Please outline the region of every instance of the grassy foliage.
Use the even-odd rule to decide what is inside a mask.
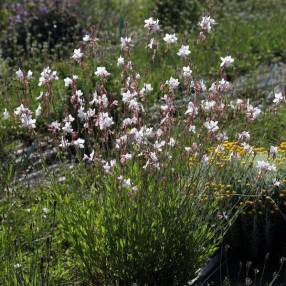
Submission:
[[[0,118],[0,255],[0,285],[132,285],[184,285],[196,276],[197,271],[218,248],[228,233],[234,246],[243,238],[250,244],[249,252],[254,257],[265,240],[272,239],[269,226],[273,221],[271,215],[284,212],[285,164],[285,112],[279,105],[285,106],[285,99],[275,106],[269,106],[259,93],[233,93],[231,88],[224,88],[224,80],[234,81],[237,76],[254,71],[259,65],[285,60],[284,25],[286,21],[283,1],[269,11],[269,4],[258,5],[259,1],[249,0],[247,6],[239,1],[206,1],[200,4],[200,12],[208,8],[218,18],[213,33],[207,34],[205,42],[200,40],[197,22],[186,31],[178,30],[178,43],[168,47],[163,40],[163,34],[143,33],[141,26],[147,13],[165,1],[80,1],[84,19],[96,28],[85,27],[94,40],[89,42],[79,41],[73,44],[83,52],[83,59],[74,62],[71,49],[66,56],[51,57],[52,51],[49,47],[42,56],[40,49],[20,63],[20,68],[26,73],[29,69],[33,69],[33,78],[27,81],[15,77],[16,67],[2,60],[0,66],[0,111],[8,110],[10,118]],[[50,81],[39,87],[40,72],[48,65],[57,72],[60,79]],[[36,119],[36,126],[26,128],[22,118],[13,111],[21,104],[28,108],[24,113]],[[119,48],[119,36],[131,36],[135,47]],[[178,58],[179,47],[188,44],[191,51],[190,59]],[[220,66],[220,58],[229,55],[235,58],[234,67]],[[100,125],[99,120],[105,112],[113,122],[107,128]],[[51,162],[43,156],[50,143],[55,154]],[[98,68],[105,67],[110,76],[93,75]],[[184,77],[182,70],[183,66],[192,68],[192,77]],[[178,78],[179,86],[175,89],[167,81],[171,77]],[[79,77],[66,87],[63,79],[74,75]],[[4,10],[0,12],[5,16],[0,24],[4,27],[10,11]],[[50,123],[58,120],[60,128],[52,132]],[[39,180],[30,179],[31,171],[40,173]],[[148,49],[151,38],[155,38],[155,49]],[[71,132],[64,130],[72,115]],[[80,107],[92,116],[80,117]],[[123,100],[123,94],[130,92],[133,99]],[[116,64],[120,54],[126,62],[122,65]],[[152,91],[145,92],[146,83],[152,83]],[[241,103],[234,103],[234,95],[242,98]],[[35,116],[40,102],[43,113]],[[172,23],[174,19],[165,17],[162,22]],[[134,24],[136,29],[125,26],[126,22]],[[265,232],[259,241],[255,236],[261,232]],[[252,106],[247,98],[258,100]],[[276,145],[275,155],[268,149]],[[250,137],[243,135],[242,131],[250,131]],[[174,27],[166,27],[164,31],[171,32]],[[219,123],[219,130],[209,125]],[[258,118],[253,113],[262,111]],[[37,99],[43,91],[45,96]],[[125,126],[124,119],[131,122]],[[202,78],[207,88],[203,89]],[[109,102],[104,104],[104,95]],[[95,36],[101,37],[97,43]],[[13,58],[14,63],[21,59]]]

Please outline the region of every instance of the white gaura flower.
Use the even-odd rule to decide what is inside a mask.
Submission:
[[[217,131],[218,129],[219,131],[218,122],[219,121],[208,120],[210,121],[206,121],[204,124],[204,127],[207,128],[208,131],[213,133]]]
[[[159,21],[158,19],[154,20],[151,16],[150,18],[145,20],[144,22],[145,22],[144,28],[148,29],[150,33],[151,32],[156,32],[160,30]]]
[[[217,84],[217,87],[218,91],[222,92],[226,92],[230,91],[232,86],[230,82],[229,82],[224,79],[220,80]]]
[[[189,49],[189,45],[182,45],[177,54],[179,56],[183,58],[185,58],[191,53]]]
[[[262,161],[257,161],[257,163],[256,168],[257,168],[259,173],[261,174],[263,172],[272,172],[270,171],[275,172],[276,170],[276,166],[271,164],[268,162],[261,160]]]
[[[274,178],[272,181],[273,185],[277,187],[278,187],[282,184],[281,183],[278,179],[277,181],[277,178]]]
[[[68,77],[64,79],[65,87],[68,87],[74,83],[72,82],[75,82],[78,78],[78,76],[77,75],[73,75],[72,78]]]
[[[247,153],[252,154],[253,152],[253,147],[252,147],[248,144],[246,142],[242,142],[244,143],[241,143],[241,145]]]
[[[77,138],[79,139],[73,141],[73,145],[77,148],[83,149],[84,147],[85,140],[81,138]]]
[[[57,72],[56,71],[52,71],[49,67],[46,67],[41,73],[41,75],[39,79],[39,83],[38,85],[40,86],[47,85],[51,82],[55,80],[58,80]]]
[[[269,155],[272,157],[276,157],[278,153],[278,147],[272,146],[271,146],[269,151]]]
[[[195,125],[191,125],[190,127],[189,125],[189,132],[194,133],[192,134],[196,134],[196,126]]]
[[[93,96],[93,100],[89,102],[91,106],[92,105],[95,105],[102,108],[106,109],[108,106],[109,102],[108,98],[106,94],[104,94],[100,96],[98,96],[97,92],[94,92]]]
[[[227,56],[225,57],[221,57],[221,62],[220,67],[222,68],[226,68],[232,65],[234,61],[234,60],[231,56]]]
[[[80,48],[78,49],[74,49],[73,55],[72,56],[72,60],[73,58],[76,62],[80,63],[82,59],[83,55],[83,53],[82,53]]]
[[[204,154],[202,157],[201,162],[203,165],[207,165],[209,162],[209,158],[207,154]]]
[[[71,122],[65,122],[65,124],[62,128],[62,130],[66,133],[70,133],[70,134],[74,132],[73,128],[72,127]]]
[[[42,108],[40,104],[39,104],[35,112],[35,116],[38,117],[42,114]]]
[[[72,122],[76,119],[70,114],[69,115],[65,117],[63,121],[66,122]]]
[[[164,140],[160,141],[156,140],[153,146],[156,151],[161,152],[162,152],[163,149],[162,149],[166,144],[166,142]]]
[[[25,79],[27,80],[31,80],[32,78],[33,72],[30,70],[28,70],[27,75],[26,73],[26,77],[23,71],[19,68],[16,72],[16,78],[21,81],[24,81]]]
[[[175,34],[168,34],[168,33],[164,36],[163,40],[168,44],[172,44],[176,43],[178,39],[177,38]]]
[[[95,151],[93,150],[90,154],[89,156],[85,154],[84,155],[83,160],[89,162],[90,163],[94,161],[95,159]]]
[[[148,48],[152,50],[153,49],[155,48],[156,44],[155,39],[153,38],[151,38],[150,41],[147,46],[148,46]]]
[[[121,37],[120,42],[121,40],[121,49],[124,50],[128,50],[132,47],[134,46],[132,41],[131,37],[124,37],[126,38]]]
[[[31,129],[35,129],[36,127],[35,122],[36,124],[36,119],[33,119],[32,116],[32,112],[22,104],[20,106],[15,109],[14,114],[19,117],[22,127]]]
[[[153,89],[152,85],[148,83],[144,83],[143,87],[140,91],[140,94],[143,95],[151,93],[153,90]]]
[[[124,61],[125,62],[123,57],[121,56],[120,56],[117,61],[117,66],[121,66],[124,65]]]
[[[27,75],[27,79],[30,80],[32,79],[33,73],[31,70],[28,70]]]
[[[212,111],[216,105],[216,101],[212,100],[202,100],[201,103],[201,107],[203,111],[208,112]]]
[[[65,149],[69,147],[71,145],[69,141],[62,136],[61,139],[61,143],[59,145],[60,148]]]
[[[193,117],[193,116],[197,115],[198,111],[198,109],[191,100],[188,104],[187,111],[186,110],[185,114]]]
[[[87,118],[87,113],[85,111],[83,106],[79,106],[81,107],[78,109],[78,117],[82,122],[86,120]]]
[[[89,42],[91,39],[90,35],[88,34],[86,34],[83,38],[84,43],[85,42]]]
[[[131,155],[133,154],[127,153],[122,155],[121,156],[120,160],[121,164],[125,164],[132,159],[133,156]]]
[[[6,108],[5,109],[3,113],[3,118],[4,120],[8,120],[10,117],[10,115]]]
[[[17,263],[14,265],[15,270],[16,269],[19,269],[23,266],[21,264]]]
[[[184,67],[183,66],[183,70],[182,74],[184,78],[191,78],[192,76],[192,71],[190,67],[188,66]]]
[[[35,129],[36,127],[35,122],[36,124],[36,119],[33,119],[32,116],[28,115],[24,115],[20,118],[22,125],[22,127],[31,129]]]
[[[176,140],[175,139],[171,137],[168,144],[170,147],[174,147],[176,143]]]
[[[212,28],[216,23],[214,19],[209,16],[203,16],[201,20],[198,24],[201,29],[202,30],[208,33],[210,33],[212,29]]]
[[[228,140],[228,136],[227,136],[226,132],[221,132],[217,134],[216,137],[217,140],[222,142]]]
[[[106,174],[107,172],[107,174],[111,172],[112,170],[116,165],[116,160],[112,160],[109,162],[105,162],[107,161],[102,160],[102,166],[105,172]]]
[[[16,75],[17,79],[22,80],[24,79],[24,75],[23,71],[19,68],[16,72]]]
[[[283,92],[278,92],[274,94],[274,98],[273,103],[277,105],[281,103],[281,102],[285,102],[285,98],[282,93]]]
[[[249,141],[250,139],[250,133],[248,131],[244,131],[238,134],[238,140],[243,141]]]
[[[96,122],[96,126],[98,126],[100,130],[104,130],[110,128],[114,123],[113,118],[106,112],[100,112],[98,115],[97,121]]]
[[[64,81],[65,87],[69,87],[71,84],[72,86],[73,80],[70,78],[68,77],[64,79]]]
[[[171,77],[170,79],[166,81],[166,83],[170,88],[174,90],[178,88],[179,84],[180,84],[178,79]]]
[[[106,69],[105,67],[97,67],[97,69],[95,73],[95,75],[101,78],[108,78],[106,77],[110,76],[110,74]]]
[[[51,124],[49,124],[48,128],[50,132],[55,133],[55,132],[60,130],[61,126],[61,124],[57,121],[52,122]]]
[[[261,109],[257,107],[252,106],[251,104],[247,104],[247,108],[246,115],[250,120],[255,120],[261,113]]]
[[[128,92],[123,92],[122,95],[122,100],[124,103],[128,103],[137,96],[137,92],[136,91],[132,92],[129,90],[126,91]]]

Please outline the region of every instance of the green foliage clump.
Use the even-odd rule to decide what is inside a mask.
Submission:
[[[171,28],[176,31],[180,31],[184,30],[186,31],[191,29],[193,25],[196,25],[200,16],[201,12],[201,6],[199,1],[195,0],[180,0],[176,1],[170,0],[157,0],[155,3],[154,13],[159,20],[160,20],[164,28]]]

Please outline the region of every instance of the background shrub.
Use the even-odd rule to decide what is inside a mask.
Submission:
[[[156,16],[162,23],[163,27],[167,28],[171,28],[177,31],[182,31],[182,30],[186,31],[191,29],[193,25],[196,25],[201,14],[201,6],[200,1],[194,0],[180,0],[176,1],[170,0],[157,0],[155,5],[154,12]]]
[[[78,17],[75,12],[78,5],[76,1],[69,1],[65,2],[56,0],[50,1],[43,0],[41,1],[35,1],[31,0],[27,1],[23,0],[19,2],[7,4],[5,12],[9,14],[7,27],[2,36],[1,44],[3,51],[3,56],[10,59],[12,63],[18,61],[24,57],[48,58],[55,55],[62,56],[68,53],[71,49],[75,41],[77,41],[82,34],[82,29],[80,25]]]

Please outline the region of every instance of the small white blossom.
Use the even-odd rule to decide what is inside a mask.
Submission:
[[[121,37],[121,49],[125,50],[129,50],[132,46],[133,48],[133,43],[131,37],[124,37],[126,38]]]
[[[234,60],[231,56],[227,56],[225,57],[221,57],[221,63],[220,67],[225,68],[226,68],[232,65],[234,61]]]
[[[84,147],[85,140],[81,138],[76,139],[78,140],[73,141],[73,145],[78,148],[83,149]]]
[[[188,66],[184,67],[183,68],[183,74],[182,72],[183,77],[187,78],[191,78],[192,76],[192,71],[190,67]]]
[[[49,130],[54,133],[57,131],[59,131],[61,127],[61,124],[57,121],[52,122],[49,126]]]
[[[30,80],[32,79],[33,72],[30,70],[28,70],[27,75],[26,73],[26,77],[23,71],[19,68],[16,72],[16,75],[17,79],[21,81]]]
[[[95,157],[95,151],[93,150],[90,154],[89,156],[85,154],[84,155],[83,160],[89,162],[90,163],[94,161]]]
[[[176,43],[178,39],[177,38],[175,34],[169,34],[167,33],[163,39],[167,44],[172,44]]]
[[[171,137],[168,144],[169,146],[174,147],[176,143],[176,140],[175,139]]]
[[[241,144],[241,145],[247,153],[252,154],[253,153],[253,149],[250,145],[245,142],[244,142],[242,143]]]
[[[117,66],[121,66],[124,65],[124,58],[121,56],[120,56],[117,61]]]
[[[191,125],[190,127],[189,125],[189,132],[194,133],[192,134],[196,134],[196,126],[195,125]]]
[[[24,79],[24,75],[23,71],[19,68],[16,72],[16,75],[17,79],[22,80]]]
[[[250,133],[248,131],[244,131],[238,134],[238,140],[243,141],[245,140],[246,141],[250,140]]]
[[[83,38],[84,43],[85,42],[89,42],[91,39],[90,35],[88,34],[86,34]]]
[[[185,58],[191,53],[189,49],[189,46],[187,45],[182,45],[177,54],[179,56],[183,58]]]
[[[278,147],[274,146],[271,146],[269,151],[269,155],[273,157],[276,157],[278,153]]]
[[[148,48],[152,50],[153,49],[154,49],[156,45],[155,44],[155,39],[153,38],[151,38],[150,41],[147,46],[148,46]]]
[[[105,67],[97,67],[97,69],[95,73],[95,75],[101,78],[105,78],[109,76],[110,76],[110,74],[106,69]]]
[[[180,84],[178,79],[171,77],[170,79],[166,81],[166,84],[169,85],[170,88],[174,90],[178,88],[179,84]]]
[[[27,75],[27,79],[30,80],[32,79],[33,73],[31,70],[28,70]]]
[[[66,133],[73,133],[74,131],[72,127],[71,122],[65,122],[65,124],[62,128],[62,130]]]
[[[19,269],[23,266],[21,264],[17,263],[14,265],[15,270],[16,269]]]
[[[153,90],[153,88],[151,84],[145,83],[144,82],[143,88],[140,90],[140,94],[143,95],[151,93]]]
[[[80,63],[82,59],[83,55],[83,53],[82,53],[80,48],[78,49],[74,49],[73,55],[72,56],[72,60],[73,58],[76,62]]]
[[[59,147],[65,149],[69,147],[71,145],[69,141],[62,136],[61,139],[61,144],[60,142]]]
[[[188,104],[187,111],[186,110],[185,114],[193,117],[193,116],[197,115],[198,111],[198,109],[194,104],[194,103],[190,101]]]
[[[253,105],[248,104],[247,106],[247,110],[246,114],[249,119],[251,120],[255,120],[261,113],[261,109],[257,107],[251,106]]]
[[[70,114],[69,115],[65,117],[63,121],[66,122],[72,122],[76,119]]]
[[[199,25],[200,28],[204,31],[208,33],[210,33],[212,29],[212,28],[216,23],[214,19],[213,19],[209,16],[203,16],[201,20],[198,25]]]
[[[257,163],[256,168],[257,168],[259,173],[265,172],[269,172],[271,171],[275,172],[276,170],[276,166],[271,164],[268,162],[261,160],[262,161],[257,161]]]
[[[100,130],[104,130],[110,128],[114,123],[113,118],[109,116],[110,115],[106,112],[102,112],[100,113],[99,114],[96,122],[96,126],[98,126]]]
[[[41,86],[46,85],[55,80],[58,80],[57,72],[56,71],[52,71],[49,67],[46,67],[41,73],[40,79],[39,80],[39,84],[37,85]]]
[[[65,87],[69,87],[71,84],[72,86],[73,80],[70,78],[68,77],[64,79]]]
[[[207,121],[204,123],[204,127],[208,129],[209,132],[217,132],[215,131],[219,130],[218,123],[218,121],[217,121],[209,120],[211,121]]]
[[[277,105],[281,103],[281,102],[285,102],[285,98],[282,93],[283,92],[278,92],[274,94],[274,98],[273,103]]]
[[[35,112],[35,116],[38,117],[42,114],[42,108],[40,104],[39,104]]]
[[[102,162],[102,166],[104,170],[106,173],[110,173],[112,169],[116,166],[116,160],[112,160],[109,162],[107,162],[103,160]]]
[[[3,118],[4,120],[8,120],[10,117],[10,115],[6,108],[5,109],[3,113]]]
[[[150,31],[148,32],[156,32],[160,30],[159,21],[158,19],[154,20],[151,16],[151,18],[147,19],[143,22],[145,22],[144,28],[146,28]]]

